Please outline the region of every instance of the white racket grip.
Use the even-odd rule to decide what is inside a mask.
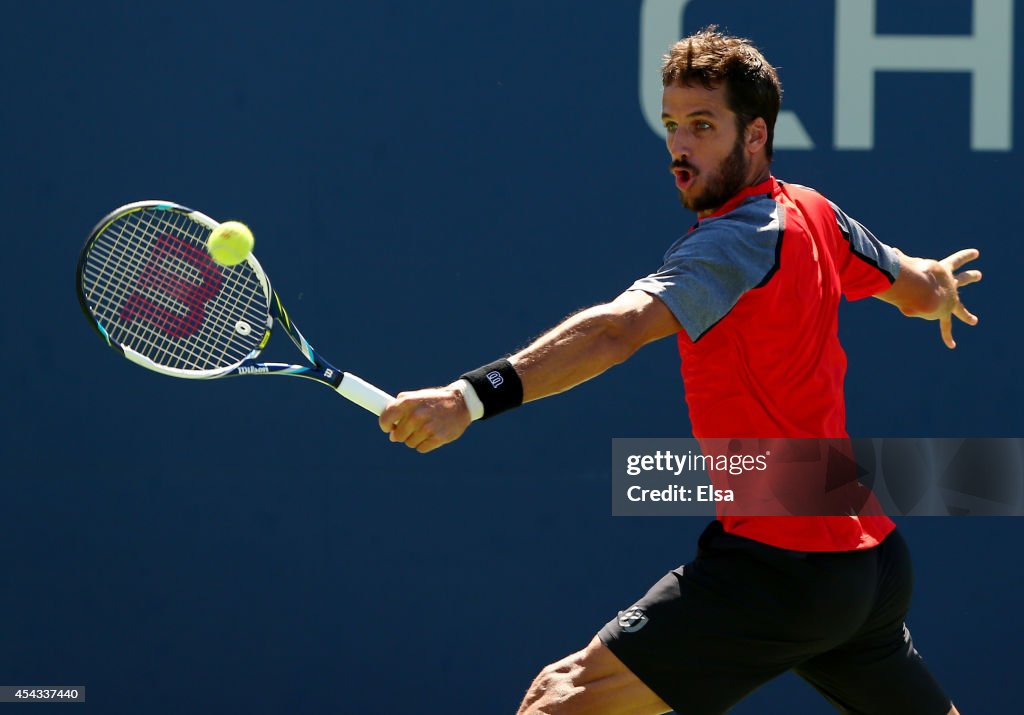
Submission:
[[[392,396],[355,375],[345,372],[341,381],[335,390],[342,396],[378,416],[382,413],[385,408],[394,400]]]

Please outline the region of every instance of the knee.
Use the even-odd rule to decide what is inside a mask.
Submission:
[[[542,669],[531,685],[517,715],[592,715],[614,712],[647,713],[663,713],[671,709],[630,671],[596,637],[584,649]]]
[[[579,668],[567,659],[544,667],[534,679],[519,710],[517,715],[561,715],[568,712],[574,698],[582,694],[585,689],[575,682],[575,672]]]

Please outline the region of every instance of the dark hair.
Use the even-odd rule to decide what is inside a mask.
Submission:
[[[775,69],[748,39],[724,35],[713,25],[675,43],[665,57],[662,69],[662,86],[677,84],[692,86],[698,83],[707,89],[714,89],[725,84],[728,107],[737,115],[738,129],[742,132],[753,118],[760,117],[766,122],[768,134],[765,147],[768,158],[772,156],[775,125],[781,102],[782,89]]]

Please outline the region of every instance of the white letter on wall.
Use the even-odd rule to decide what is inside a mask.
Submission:
[[[878,35],[875,31],[876,0],[838,0],[836,15],[836,35],[834,144],[839,149],[871,149],[874,145],[874,74],[878,71],[970,72],[972,77],[971,106],[971,150],[1010,150],[1012,146],[1012,62],[1013,0],[973,0],[974,34],[937,36]],[[927,111],[939,110],[937,105]]]

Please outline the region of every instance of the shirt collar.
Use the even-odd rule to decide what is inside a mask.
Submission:
[[[770,175],[768,179],[763,182],[744,188],[711,214],[698,220],[698,224],[702,221],[721,216],[735,209],[748,198],[761,195],[771,197],[780,191],[780,187],[778,182],[775,177]]]

